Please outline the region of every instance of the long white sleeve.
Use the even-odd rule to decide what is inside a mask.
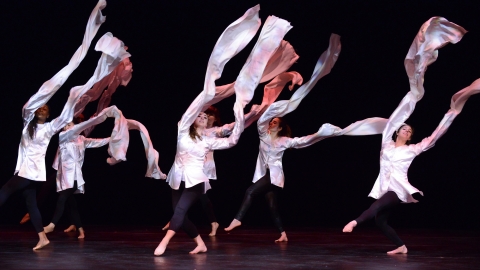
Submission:
[[[260,7],[258,5],[248,10],[241,18],[240,18],[228,26],[219,38],[213,50],[208,63],[204,85],[204,89],[195,99],[184,114],[178,124],[178,137],[182,137],[188,133],[189,128],[203,108],[215,95],[215,82],[222,74],[225,64],[233,57],[245,47],[254,36],[260,26],[259,11]]]
[[[84,37],[82,43],[71,58],[68,64],[57,73],[49,80],[44,83],[37,92],[29,100],[23,107],[22,116],[24,120],[24,127],[33,119],[36,110],[46,104],[49,100],[64,83],[75,69],[76,69],[84,58],[100,26],[105,20],[105,18],[101,12],[106,6],[106,0],[100,0],[93,10],[88,20]]]
[[[259,135],[262,136],[268,131],[268,124],[271,119],[275,117],[281,117],[295,110],[303,99],[321,78],[330,72],[337,60],[341,49],[340,36],[333,34],[330,37],[329,48],[322,54],[317,62],[313,73],[311,79],[298,89],[295,91],[290,100],[286,100],[278,101],[270,105],[258,121],[257,124]]]
[[[273,53],[268,61],[261,78],[260,83],[268,81],[275,77],[279,76],[287,70],[298,60],[299,56],[295,53],[294,49],[291,44],[284,40],[282,40],[280,44],[274,53]],[[212,99],[204,105],[203,110],[204,111],[210,106],[215,104],[224,99],[231,96],[236,92],[234,87],[236,82],[234,82],[226,85],[217,86],[214,98]],[[247,116],[245,116],[245,117],[247,121]]]

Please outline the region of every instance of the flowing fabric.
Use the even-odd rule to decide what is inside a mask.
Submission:
[[[177,153],[174,164],[168,175],[167,181],[173,189],[178,189],[182,180],[186,182],[184,187],[188,188],[205,181],[205,191],[210,188],[207,177],[203,171],[205,156],[209,150],[232,148],[237,142],[244,128],[244,120],[243,109],[250,101],[263,73],[268,61],[279,46],[283,37],[291,27],[288,22],[270,15],[260,33],[259,41],[255,46],[236,80],[235,87],[236,101],[234,105],[235,125],[231,136],[227,138],[215,138],[202,136],[202,140],[194,142],[188,135],[188,130],[204,107],[215,96],[215,87],[213,78],[218,78],[224,66],[215,63],[220,59],[229,59],[245,46],[229,50],[221,49],[227,45],[233,48],[240,43],[235,40],[242,36],[229,26],[222,35],[216,45],[209,61],[204,90],[190,106],[179,123],[179,129],[177,145]],[[246,15],[253,12],[258,19],[259,5],[247,11]],[[259,26],[253,25],[249,28],[256,31],[248,37],[252,38]],[[227,34],[232,35],[226,40]],[[215,52],[222,52],[222,55]]]
[[[246,46],[251,39],[253,38],[260,26],[259,11],[261,6],[257,5],[249,10],[240,18],[228,26],[217,41],[209,60],[204,85],[204,89],[192,103],[182,117],[178,124],[178,139],[188,133],[188,129],[198,115],[202,110],[204,105],[212,99],[215,95],[215,81],[220,77],[226,63]]]
[[[412,93],[418,100],[422,98],[424,94],[423,82],[424,74],[427,68],[427,66],[436,61],[438,54],[438,50],[449,43],[455,43],[459,42],[467,31],[462,27],[451,22],[442,17],[432,17],[422,25],[413,42],[407,54],[405,61],[405,67],[410,83],[410,88]]]
[[[131,79],[133,70],[131,62],[129,58],[125,58],[119,66],[111,73],[98,82],[89,90],[85,94],[81,96],[80,100],[75,104],[75,117],[82,113],[88,103],[92,102],[100,98],[95,115],[99,113],[104,109],[109,106],[112,96],[120,85],[126,86]],[[86,137],[93,131],[94,126],[93,126],[83,131]]]
[[[120,110],[115,106],[110,106],[101,111],[97,116],[93,117],[86,121],[76,125],[72,128],[62,133],[58,140],[60,144],[73,140],[80,135],[82,131],[105,121],[109,117],[115,118],[114,126],[110,138],[108,152],[110,156],[106,161],[111,165],[117,164],[121,161],[126,161],[126,153],[128,148],[130,136],[128,131],[132,129],[139,130],[143,142],[148,163],[147,164],[147,168],[146,177],[149,177],[157,179],[165,179],[166,175],[162,173],[158,165],[158,152],[154,149],[147,130],[144,125],[137,121],[125,118]]]
[[[91,44],[92,40],[96,34],[101,24],[106,21],[101,12],[106,6],[106,0],[99,0],[92,12],[87,23],[86,29],[82,43],[70,60],[67,66],[63,68],[49,80],[44,83],[37,92],[29,100],[23,107],[24,128],[33,118],[36,110],[46,104],[49,100],[64,83],[75,69],[76,69],[84,58]]]
[[[455,43],[461,40],[466,31],[461,27],[440,17],[433,17],[422,25],[410,48],[405,60],[405,66],[410,85],[410,90],[390,117],[382,133],[382,148],[380,162],[380,173],[369,196],[378,199],[389,191],[394,191],[401,201],[408,203],[417,201],[410,195],[417,192],[423,195],[423,193],[409,183],[407,175],[408,169],[411,163],[416,156],[434,146],[435,142],[444,134],[458,113],[455,108],[461,109],[470,95],[476,92],[477,83],[475,83],[454,95],[452,99],[452,108],[446,115],[432,135],[424,139],[419,144],[395,147],[395,143],[392,139],[393,133],[400,128],[413,112],[417,102],[423,97],[425,91],[423,86],[424,76],[427,66],[436,61],[438,57],[438,49],[449,43]]]
[[[143,124],[137,121],[131,119],[127,119],[128,125],[128,129],[130,130],[134,129],[139,131],[141,136],[142,141],[144,145],[144,148],[147,159],[147,168],[146,177],[151,177],[157,179],[166,179],[166,174],[162,173],[158,164],[159,157],[159,153],[154,149],[148,131]]]
[[[289,90],[292,90],[295,84],[301,85],[303,81],[302,76],[297,72],[293,71],[291,72],[284,72],[278,75],[264,87],[264,93],[261,105],[253,105],[249,113],[244,116],[244,128],[248,127],[259,119],[268,106],[273,103],[288,82],[292,81],[292,83],[289,87]],[[265,79],[270,79],[270,76],[290,67],[298,58],[294,51],[292,46],[287,42],[283,40],[280,45],[270,58],[265,69],[260,82]],[[208,137],[213,137],[222,138],[230,135],[234,127],[235,122],[218,127],[209,128],[204,131],[204,135]],[[213,151],[209,151],[205,157],[204,168],[204,172],[208,179],[217,179],[215,162],[213,156]],[[218,101],[223,98],[217,96],[219,88],[217,86],[217,92],[213,100]],[[232,93],[234,92],[234,88],[235,82],[229,85]]]
[[[289,87],[290,92],[292,90],[295,84],[301,85],[303,82],[303,77],[297,72],[294,71],[290,72],[286,72],[282,73],[277,76],[270,82],[264,87],[264,93],[261,105],[253,104],[249,113],[244,116],[245,120],[245,128],[249,127],[252,123],[256,122],[270,105],[274,102],[281,92],[287,83],[292,82],[292,83]],[[222,126],[205,129],[204,135],[208,137],[219,137],[217,138],[225,137],[230,135],[233,129],[235,122],[231,122],[233,123],[226,124]]]
[[[266,132],[266,128],[268,124],[268,121],[274,117],[281,117],[295,110],[303,99],[323,76],[329,74],[337,60],[341,50],[340,36],[333,33],[330,37],[329,47],[320,57],[316,64],[313,74],[310,80],[298,89],[296,91],[292,96],[290,100],[278,101],[270,105],[268,109],[269,113],[265,112],[259,120],[263,125],[258,129],[263,131],[261,132]]]
[[[85,93],[96,83],[112,72],[122,61],[124,59],[131,56],[124,48],[123,42],[108,32],[100,38],[95,47],[96,52],[101,50],[102,54],[98,62],[93,76],[89,79],[85,85],[73,87],[70,91],[70,94],[66,104],[61,114],[66,116],[67,122],[59,126],[62,127],[72,121],[74,113],[74,106],[83,94]]]
[[[264,93],[262,103],[259,105],[253,105],[250,112],[245,116],[245,128],[249,126],[258,120],[266,110],[277,98],[287,83],[292,82],[290,86],[289,85],[289,90],[292,91],[295,84],[302,85],[303,81],[303,77],[297,72],[293,71],[291,72],[284,72],[278,75],[270,82],[264,87]]]
[[[90,15],[82,43],[72,57],[67,65],[63,68],[49,80],[44,83],[37,92],[28,101],[23,107],[22,114],[24,126],[22,131],[22,135],[19,147],[17,162],[14,174],[17,174],[22,177],[36,181],[46,181],[45,160],[45,153],[52,136],[71,120],[69,112],[72,106],[71,102],[67,102],[60,116],[49,122],[42,124],[37,124],[37,128],[33,139],[30,138],[28,131],[28,125],[34,118],[35,111],[47,103],[48,101],[64,83],[84,58],[92,41],[100,26],[106,20],[100,11],[105,8],[107,2],[100,0]],[[69,100],[73,96],[71,90]]]
[[[286,40],[282,40],[280,45],[275,52],[271,57],[268,62],[261,79],[260,78],[260,83],[268,81],[287,70],[298,60],[299,56],[295,52],[293,47]],[[215,104],[224,99],[231,96],[235,93],[235,82],[229,84],[216,87],[216,92],[214,98],[208,102],[204,105],[203,110],[204,111],[210,106]]]
[[[284,100],[275,102],[268,107],[258,120],[257,124],[260,140],[259,154],[253,179],[254,183],[260,179],[265,175],[268,167],[270,174],[271,183],[283,188],[284,182],[284,177],[282,161],[284,150],[291,148],[303,148],[338,133],[341,129],[329,124],[324,124],[317,133],[307,136],[296,138],[280,137],[273,141],[268,133],[268,124],[272,118],[283,116],[295,110],[303,99],[321,78],[330,72],[338,58],[341,49],[340,36],[333,34],[330,37],[329,47],[321,56],[317,62],[311,79],[297,90],[292,96],[290,100]]]

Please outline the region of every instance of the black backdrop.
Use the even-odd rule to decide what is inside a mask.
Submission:
[[[408,122],[417,129],[413,140],[417,142],[431,134],[448,109],[451,95],[480,77],[479,61],[480,27],[477,1],[316,1],[260,1],[262,21],[273,15],[289,20],[294,27],[285,37],[295,48],[301,59],[290,69],[300,72],[308,81],[318,57],[327,48],[330,33],[341,34],[342,50],[339,59],[331,73],[320,81],[297,110],[286,117],[296,137],[315,133],[322,123],[328,122],[343,127],[355,121],[373,116],[388,117],[409,89],[403,63],[407,51],[420,26],[432,16],[442,16],[469,30],[461,42],[441,48],[437,62],[430,66],[425,77],[426,93]],[[110,0],[103,13],[108,19],[101,27],[86,58],[49,103],[53,118],[61,112],[71,87],[84,84],[92,74],[100,54],[93,50],[95,42],[106,32],[111,32],[128,44],[134,69],[133,78],[127,87],[119,87],[112,100],[128,117],[140,121],[148,128],[155,147],[160,153],[160,167],[167,174],[174,159],[176,144],[176,124],[190,103],[202,89],[207,62],[215,42],[225,28],[258,1],[130,1]],[[0,1],[1,39],[1,132],[0,185],[6,182],[14,171],[22,126],[21,107],[39,87],[65,65],[81,42],[88,17],[95,4],[96,0],[54,1],[9,1]],[[379,172],[380,135],[363,137],[339,137],[326,140],[305,149],[286,151],[283,160],[286,182],[281,199],[281,209],[285,226],[335,226],[339,228],[362,212],[374,199],[366,198]],[[480,97],[474,96],[467,103],[463,111],[447,133],[434,148],[416,158],[409,170],[409,181],[425,193],[419,204],[402,205],[391,221],[397,227],[431,227],[465,229],[477,228],[480,224],[477,198],[480,173],[479,141]],[[112,167],[106,163],[107,153],[106,148],[88,150],[83,170],[86,181],[86,194],[80,197],[82,219],[88,224],[164,225],[171,216],[170,187],[162,180],[144,178],[146,163],[140,137],[133,131],[127,161]],[[233,218],[252,179],[258,152],[258,137],[255,127],[250,127],[243,134],[238,145],[232,149],[215,152],[218,177],[209,194],[220,222],[224,227]],[[21,195],[17,192],[0,210],[0,224],[16,224],[26,211]],[[218,85],[233,82],[256,41],[255,37],[247,48],[228,63]],[[266,205],[261,197],[248,213],[244,225],[272,225]],[[218,104],[224,122],[233,121],[233,96]],[[45,224],[51,219],[56,196],[52,196],[41,209]],[[47,153],[47,174],[54,172],[50,167],[58,141],[55,135]],[[191,217],[199,224],[207,225],[206,217],[197,204],[192,210]],[[92,137],[107,137],[113,124],[108,121],[93,132]],[[263,90],[260,85],[251,104],[261,102]],[[90,104],[85,111],[87,117],[95,110],[96,104]],[[285,90],[278,99],[288,99],[292,93]]]

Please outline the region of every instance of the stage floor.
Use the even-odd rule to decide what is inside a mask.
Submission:
[[[201,230],[201,234],[207,245],[209,252],[196,255],[187,254],[196,246],[182,231],[174,237],[163,256],[155,257],[152,253],[164,235],[160,228],[146,227],[86,227],[86,240],[78,240],[73,233],[64,233],[60,229],[48,235],[51,244],[39,251],[33,253],[32,248],[37,242],[37,236],[29,225],[12,227],[8,226],[0,226],[0,269],[194,269],[457,269],[480,269],[480,231],[416,230],[396,230],[409,248],[409,255],[398,255],[390,256],[385,253],[395,247],[375,228],[358,228],[351,234],[342,234],[339,229],[323,228],[298,228],[287,231],[289,243],[274,244],[274,240],[280,236],[273,228],[240,228],[228,234],[221,230],[216,237],[209,237],[206,230]]]

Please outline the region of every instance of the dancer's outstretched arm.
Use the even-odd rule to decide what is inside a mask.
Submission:
[[[63,68],[49,80],[44,83],[37,92],[29,100],[23,107],[22,115],[24,120],[24,125],[27,125],[33,118],[36,110],[46,104],[49,100],[64,83],[75,69],[76,69],[84,58],[101,24],[105,21],[105,18],[100,11],[106,7],[106,0],[100,0],[92,12],[87,23],[85,34],[81,45],[74,54],[67,65]]]

